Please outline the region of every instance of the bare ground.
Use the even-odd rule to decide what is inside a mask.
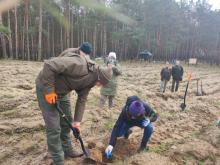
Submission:
[[[159,92],[159,88],[160,78],[159,74],[163,64],[150,64],[137,62],[139,63],[122,63],[123,75],[119,80],[119,85],[118,94],[115,100],[115,106],[111,111],[106,108],[101,110],[97,108],[99,97],[99,87],[94,87],[89,95],[85,114],[82,123],[82,136],[86,144],[94,143],[99,151],[103,151],[107,144],[113,126],[127,97],[131,95],[137,95],[145,100],[159,113],[159,117],[158,121],[154,123],[154,132],[149,144],[151,150],[138,154],[137,151],[142,135],[142,130],[138,128],[134,128],[135,130],[128,140],[120,139],[119,140],[114,150],[114,154],[111,160],[102,160],[104,163],[137,165],[142,164],[163,165],[178,164],[196,164],[215,165],[220,164],[220,130],[216,125],[216,121],[220,114],[220,68],[206,65],[192,66],[184,66],[185,73],[191,69],[193,73],[193,78],[202,77],[203,86],[206,96],[196,96],[196,81],[192,81],[190,84],[187,97],[187,106],[185,111],[181,111],[180,105],[183,101],[183,98],[186,82],[181,82],[179,93],[171,93],[169,88],[164,95]],[[38,62],[27,62],[2,60],[0,63],[0,133],[0,164],[5,165],[48,165],[46,142],[44,124],[37,102],[35,92],[35,79],[43,64]],[[92,164],[84,161],[83,157],[73,160],[67,160],[65,164],[69,165]],[[72,92],[73,109],[76,98],[76,94]],[[73,138],[73,143],[80,152],[80,148]],[[169,82],[168,87],[172,84]]]

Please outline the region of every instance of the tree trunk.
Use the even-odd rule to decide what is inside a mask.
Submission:
[[[63,28],[61,24],[61,26],[60,39],[61,44],[60,42],[61,52],[64,50],[63,41]]]
[[[26,43],[25,45],[26,45],[27,60],[29,61],[30,59],[30,55],[29,40],[29,0],[25,0],[25,25],[26,37],[26,41],[25,39]]]
[[[75,26],[73,26],[74,22],[73,24],[74,20],[74,15],[71,13],[70,17],[71,15],[70,19],[71,17],[70,25],[70,29],[71,27],[70,32],[70,37],[71,35],[70,42],[70,47],[73,47],[74,43],[74,31],[73,27]]]
[[[6,43],[5,38],[6,34],[2,33],[4,34],[0,34],[0,37],[3,51],[3,58],[8,58],[6,48]],[[0,13],[0,26],[3,25],[2,20],[2,13]]]
[[[36,60],[37,57],[35,48],[34,43],[34,37],[32,33],[31,36],[31,48],[30,52],[31,56],[31,60]]]
[[[15,58],[18,59],[18,28],[17,15],[17,6],[15,6],[14,14],[15,20]]]
[[[107,53],[107,33],[106,24],[104,21],[103,32],[103,49],[102,47],[103,51],[103,55],[105,55],[106,57]]]
[[[22,35],[22,55],[21,55],[23,60],[25,60],[26,57],[25,52],[25,29],[23,28]],[[24,20],[24,26],[22,26],[25,27],[25,18]]]
[[[34,41],[33,32],[31,32],[30,35],[30,48],[29,46],[30,52],[30,60],[35,60],[36,59],[35,56],[35,50]],[[33,20],[31,18],[29,24],[31,26],[33,26],[31,21]]]
[[[54,21],[52,24],[52,34],[53,34],[51,38],[52,40],[52,57],[56,56],[55,55],[55,51],[54,40],[55,39],[54,34]]]
[[[70,26],[69,28],[70,22],[70,6],[69,8],[70,4],[70,0],[64,0],[65,4],[65,13],[64,14],[67,21],[68,21],[66,26],[65,27],[65,48],[69,48],[70,44]]]
[[[42,0],[39,0],[39,25],[38,29],[39,27],[38,40],[38,60],[39,62],[42,58]]]
[[[12,46],[12,38],[11,31],[12,33],[11,28],[11,24],[10,17],[10,13],[8,10],[8,28],[10,31],[8,38],[9,42],[9,58],[13,59],[13,55]]]
[[[80,30],[79,19],[79,15],[77,13],[77,22],[78,22],[77,26],[78,24],[77,29],[78,27],[77,34],[77,42],[79,46],[80,44],[80,32],[79,28]]]
[[[47,27],[48,31],[47,42],[47,53],[50,57],[51,52],[50,54],[51,51],[50,40],[50,30],[51,26],[50,28],[50,23],[48,19],[48,23]]]
[[[96,57],[96,47],[97,41],[96,43],[97,37],[96,38],[97,32],[97,28],[95,25],[93,35],[93,57]]]
[[[83,16],[82,20],[83,18],[82,23],[82,33],[81,42],[84,42],[85,40],[85,16],[83,14]]]
[[[100,47],[99,52],[100,52],[102,57],[104,57],[103,52],[103,48],[102,50],[103,46],[103,29],[102,31],[103,26],[102,25],[104,24],[101,24],[100,29]]]

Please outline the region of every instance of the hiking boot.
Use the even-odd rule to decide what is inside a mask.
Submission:
[[[70,151],[72,152],[65,152],[64,155],[65,158],[75,158],[83,156],[83,153],[79,153],[75,151]]]
[[[140,146],[140,147],[137,151],[138,153],[142,152],[150,150],[149,149],[149,147],[147,146]]]
[[[132,130],[130,129],[124,134],[124,138],[127,139],[128,139],[130,135],[132,132]]]

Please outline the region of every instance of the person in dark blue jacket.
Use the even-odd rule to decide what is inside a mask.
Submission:
[[[171,91],[174,92],[174,86],[175,88],[175,92],[177,92],[179,87],[179,82],[183,80],[182,79],[184,71],[182,66],[181,66],[179,61],[176,61],[176,66],[175,64],[172,68],[172,78],[173,76]]]
[[[153,132],[153,127],[151,123],[157,120],[157,115],[149,105],[140,99],[136,96],[131,96],[127,98],[126,104],[123,108],[121,114],[120,114],[118,119],[116,122],[112,131],[110,140],[108,145],[105,151],[105,156],[108,158],[112,157],[112,152],[115,145],[116,145],[117,137],[121,137],[123,136],[127,139],[132,132],[131,127],[136,126],[137,126],[144,129],[144,133],[140,147],[137,152],[140,152],[146,149],[148,149],[147,144],[147,143]]]

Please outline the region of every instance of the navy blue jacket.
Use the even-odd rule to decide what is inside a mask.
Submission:
[[[123,125],[123,123],[126,123],[132,126],[137,126],[141,120],[143,120],[143,118],[141,119],[133,119],[129,118],[128,114],[127,113],[129,107],[133,101],[139,100],[141,101],[137,96],[131,96],[127,98],[126,104],[123,108],[121,114],[120,114],[118,119],[115,124],[113,129],[112,132],[110,140],[109,145],[115,146],[117,139],[120,130]],[[145,109],[145,115],[144,117],[149,117],[151,122],[153,122],[157,120],[157,115],[148,104],[142,101],[143,102]]]
[[[182,81],[183,71],[184,73],[183,67],[179,65],[176,65],[172,67],[172,75],[173,79],[178,81]]]

